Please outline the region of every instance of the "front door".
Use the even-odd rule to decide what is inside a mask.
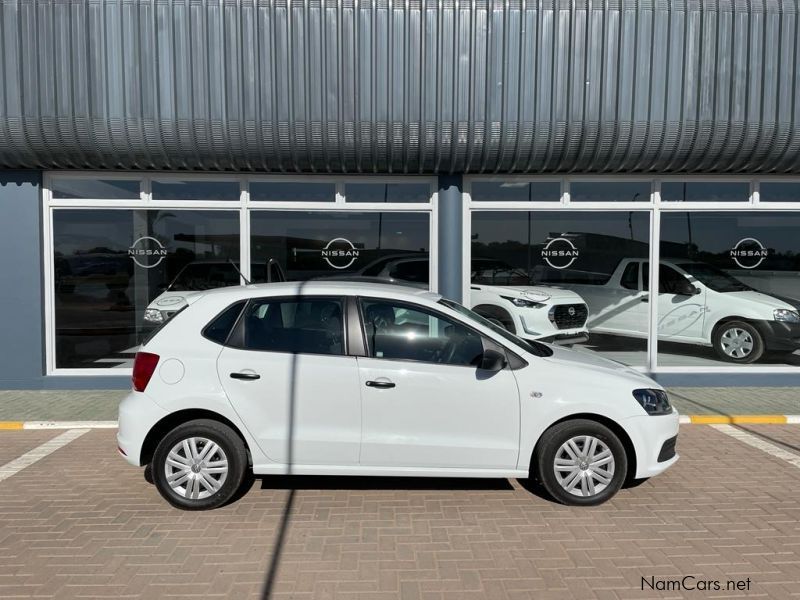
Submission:
[[[660,340],[702,339],[703,323],[705,312],[705,292],[691,284],[685,275],[668,265],[662,264],[659,271],[658,316],[658,334]],[[695,291],[700,293],[686,293]]]
[[[217,364],[219,378],[232,405],[264,453],[274,462],[301,465],[357,465],[361,433],[361,419],[357,359],[345,355],[342,298],[308,297],[298,298],[264,298],[250,301],[226,348],[220,354]]]
[[[519,441],[519,393],[513,372],[507,368],[496,372],[481,370],[477,366],[483,352],[483,341],[480,335],[449,317],[421,306],[385,299],[361,299],[360,306],[365,328],[368,356],[358,358],[361,392],[363,400],[363,430],[360,462],[362,466],[395,467],[511,469],[516,467]]]

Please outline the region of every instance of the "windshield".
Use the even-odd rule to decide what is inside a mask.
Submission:
[[[721,292],[727,292],[748,291],[754,289],[722,270],[707,264],[701,263],[682,263],[677,266],[709,288],[714,291]]]
[[[537,356],[552,356],[553,352],[547,345],[537,342],[524,340],[506,330],[469,309],[455,302],[443,298],[439,300],[439,303],[453,310],[475,322],[490,329],[501,336],[508,341],[521,347],[530,353]]]
[[[240,284],[239,272],[233,263],[190,263],[183,268],[167,289],[167,291],[199,291],[222,287],[235,286]]]
[[[484,259],[472,260],[471,269],[471,282],[477,284],[483,284],[496,285],[500,284],[509,285],[534,285],[531,279],[522,269],[513,267],[506,263],[498,260]]]

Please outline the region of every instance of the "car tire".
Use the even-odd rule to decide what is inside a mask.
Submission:
[[[762,357],[765,347],[763,339],[760,333],[754,326],[747,322],[734,320],[720,324],[715,328],[712,338],[713,347],[717,355],[724,361],[739,364],[746,364],[754,362]]]
[[[575,419],[554,425],[543,434],[537,446],[533,462],[536,476],[551,497],[562,504],[580,506],[592,506],[601,504],[614,496],[626,480],[627,472],[627,455],[624,447],[618,436],[609,428],[595,421],[584,419]]]
[[[173,506],[186,510],[207,510],[222,506],[234,496],[242,484],[248,465],[247,451],[243,442],[237,433],[225,424],[210,419],[200,419],[185,423],[171,430],[159,443],[154,453],[152,463],[152,476],[159,493]]]

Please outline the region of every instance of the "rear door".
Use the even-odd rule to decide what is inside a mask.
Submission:
[[[477,365],[483,353],[483,341],[480,335],[450,317],[418,305],[386,299],[360,299],[359,304],[365,324],[366,357],[358,357],[360,383],[363,402],[363,431],[360,463],[364,466],[392,467],[512,469],[516,467],[519,441],[519,393],[513,372],[507,368],[497,372],[482,371]]]
[[[346,356],[344,299],[335,297],[301,297],[251,299],[217,362],[220,381],[231,403],[262,450],[272,461],[302,465],[354,465],[358,463],[361,427],[360,390],[356,358]]]

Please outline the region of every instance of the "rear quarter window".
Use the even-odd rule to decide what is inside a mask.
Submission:
[[[245,301],[239,301],[230,306],[212,320],[203,330],[202,334],[205,338],[224,346],[246,303]]]

